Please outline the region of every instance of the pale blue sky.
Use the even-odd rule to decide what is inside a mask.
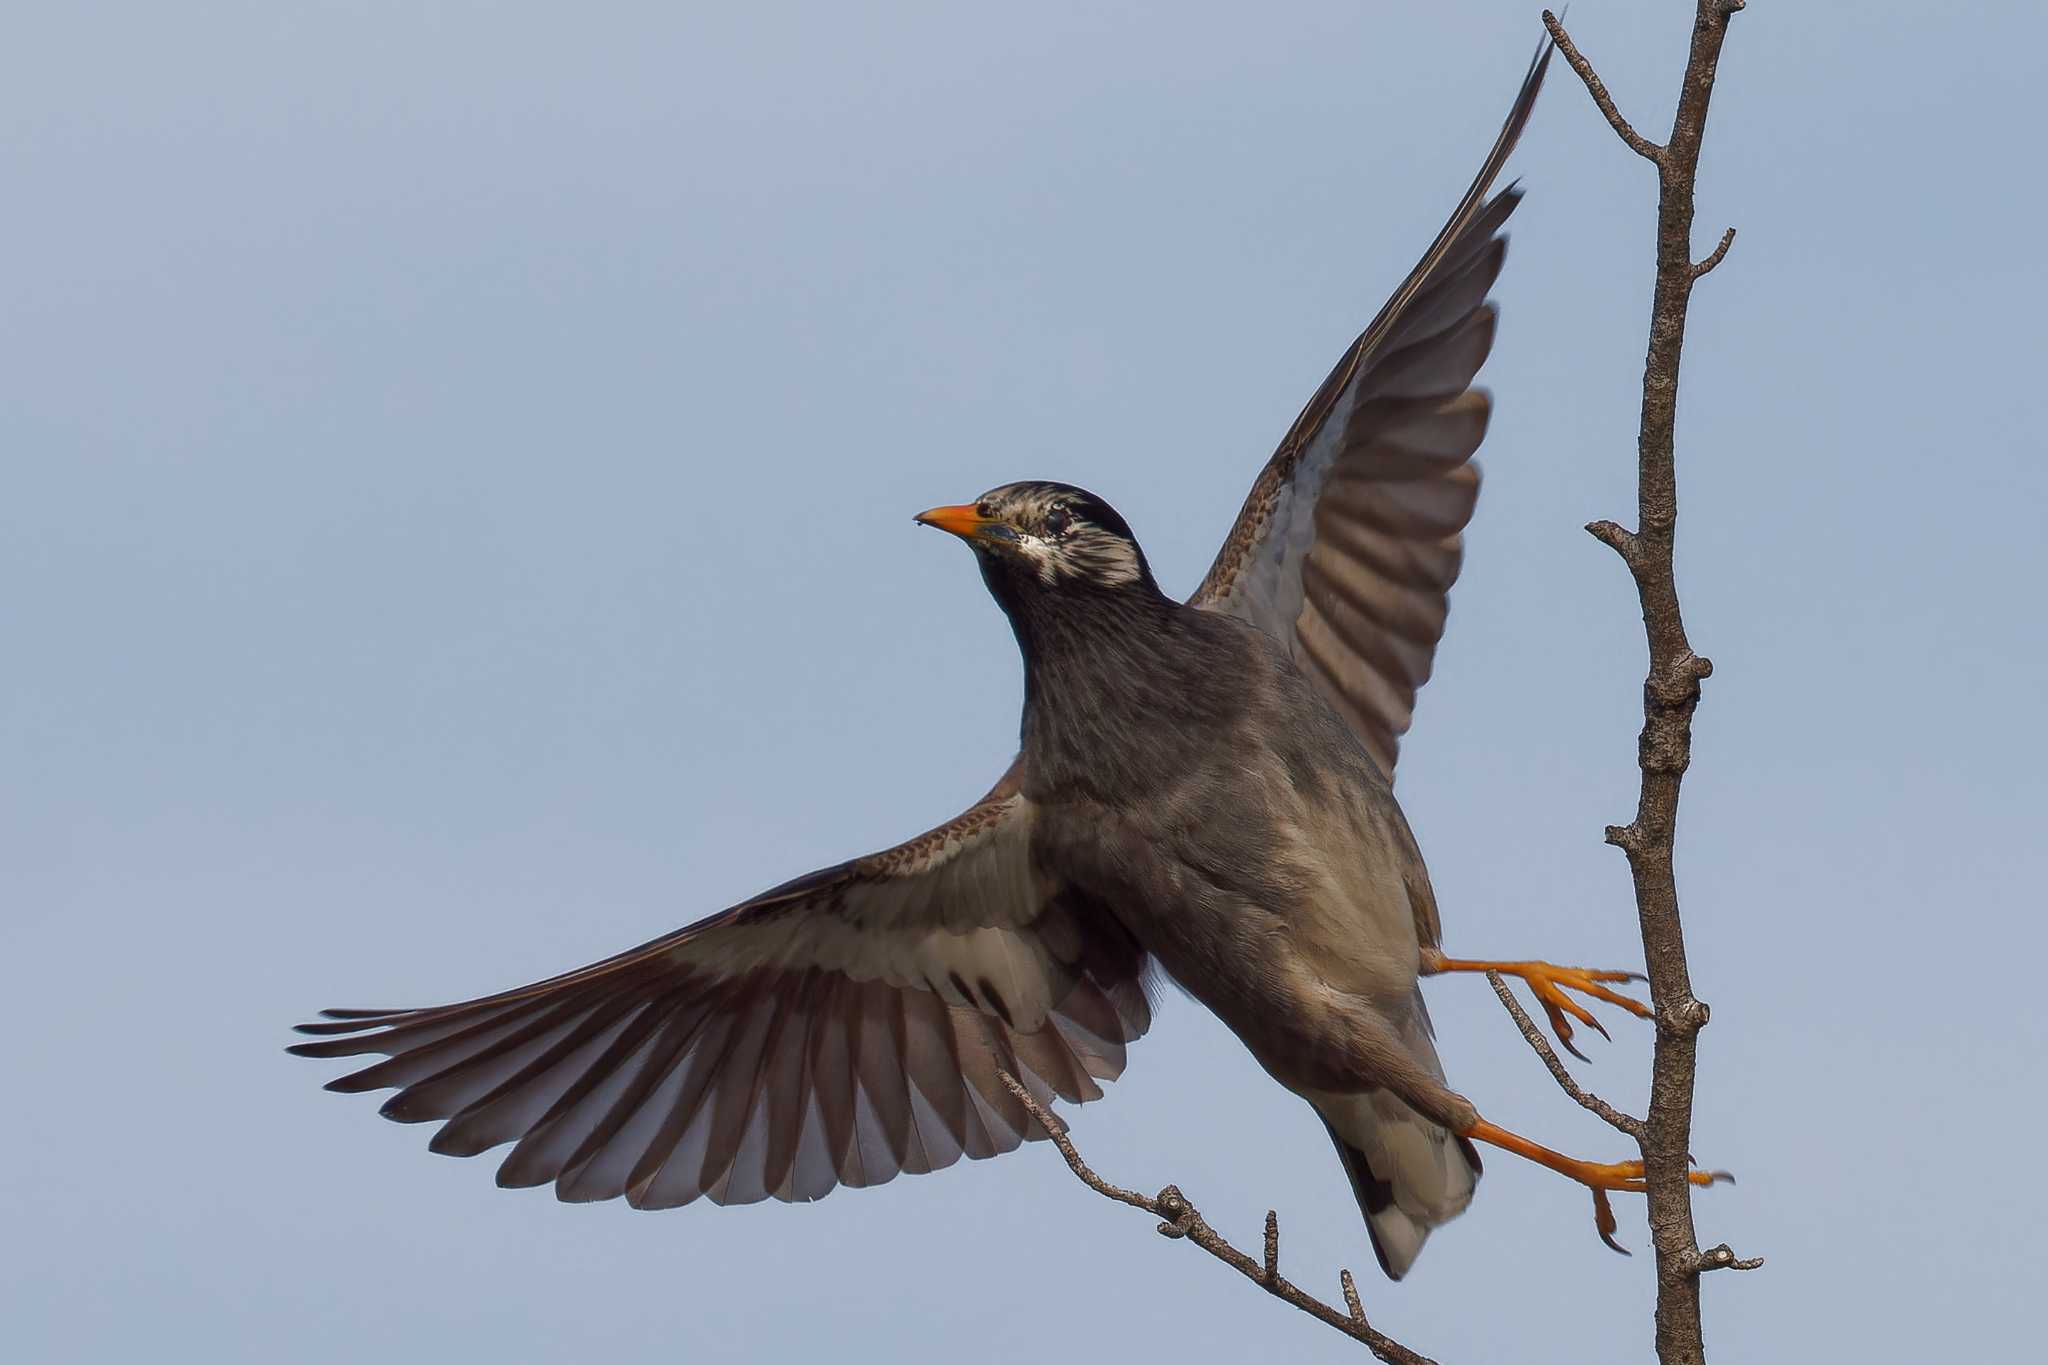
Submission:
[[[959,548],[909,524],[912,511],[1027,475],[1083,482],[1120,506],[1170,587],[1196,581],[1260,461],[1332,359],[1432,235],[1489,142],[1539,31],[1530,0],[1352,4],[955,5],[18,5],[0,59],[0,487],[0,1022],[8,1038],[0,1156],[0,1317],[19,1360],[112,1361],[194,1352],[225,1361],[1126,1360],[1170,1342],[1212,1359],[1359,1359],[1353,1348],[1076,1186],[1045,1147],[814,1204],[638,1214],[495,1190],[489,1163],[449,1161],[283,1052],[287,1026],[321,1005],[429,1002],[504,987],[598,956],[947,815],[985,788],[1013,746],[1020,674],[1008,630]],[[2038,1315],[2043,951],[2044,423],[2039,92],[2048,22],[2035,4],[1752,4],[1728,46],[1703,173],[1699,250],[1732,222],[1741,240],[1697,296],[1682,409],[1683,587],[1696,646],[1715,659],[1686,796],[1680,864],[1698,989],[1716,1010],[1702,1044],[1697,1154],[1743,1179],[1698,1198],[1701,1233],[1771,1263],[1706,1287],[1716,1359],[2010,1358]],[[1527,186],[1504,279],[1487,484],[1445,645],[1400,772],[1456,952],[1626,965],[1639,959],[1623,861],[1598,836],[1631,808],[1640,632],[1619,563],[1576,528],[1632,509],[1634,403],[1647,309],[1652,183],[1560,67],[1513,168]],[[1324,1133],[1193,1004],[1174,996],[1107,1101],[1075,1117],[1085,1151],[1120,1181],[1179,1184],[1242,1241],[1277,1207],[1289,1272],[1325,1292],[1351,1264],[1381,1325],[1444,1362],[1645,1359],[1652,1265],[1601,1248],[1579,1190],[1504,1155],[1403,1285],[1382,1282]],[[1430,986],[1449,1074],[1491,1116],[1588,1156],[1621,1149],[1554,1089],[1478,979]],[[1578,0],[1572,27],[1645,131],[1663,130],[1690,22],[1685,0]],[[1580,1075],[1617,1102],[1641,1104],[1650,1035],[1622,1018]],[[1645,1249],[1641,1205],[1622,1201],[1623,1239]]]

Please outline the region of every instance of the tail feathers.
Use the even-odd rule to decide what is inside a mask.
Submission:
[[[1431,1230],[1462,1213],[1471,1201],[1482,1167],[1477,1151],[1469,1141],[1424,1118],[1385,1091],[1321,1096],[1315,1102],[1347,1172],[1382,1270],[1391,1279],[1400,1281],[1414,1262]]]

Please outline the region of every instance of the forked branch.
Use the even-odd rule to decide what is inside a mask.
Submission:
[[[1735,238],[1736,230],[1731,227],[1726,229],[1718,244],[1709,256],[1691,267],[1691,276],[1695,281],[1710,272],[1719,265],[1726,256]]]
[[[1525,1039],[1542,1060],[1559,1086],[1571,1099],[1621,1132],[1640,1141],[1646,1132],[1643,1120],[1618,1110],[1602,1099],[1586,1091],[1577,1084],[1535,1024],[1516,1000],[1498,972],[1490,971],[1485,975]]]
[[[1542,22],[1622,143],[1657,167],[1656,269],[1638,441],[1638,522],[1633,531],[1605,519],[1586,528],[1621,556],[1638,591],[1649,655],[1638,749],[1641,784],[1636,814],[1628,824],[1607,827],[1606,838],[1628,856],[1657,1025],[1649,1110],[1643,1120],[1623,1113],[1577,1085],[1497,975],[1488,974],[1515,1022],[1568,1097],[1637,1141],[1643,1153],[1651,1235],[1657,1270],[1656,1345],[1662,1365],[1704,1365],[1698,1277],[1711,1269],[1756,1269],[1762,1259],[1737,1257],[1726,1244],[1700,1250],[1691,1210],[1690,1155],[1698,1035],[1710,1012],[1692,993],[1673,867],[1673,849],[1681,779],[1690,762],[1693,714],[1713,665],[1691,649],[1680,612],[1673,568],[1676,520],[1675,429],[1679,366],[1692,287],[1727,258],[1735,233],[1730,228],[1704,259],[1694,262],[1691,249],[1695,184],[1709,101],[1730,16],[1744,8],[1744,0],[1697,0],[1692,39],[1669,139],[1659,145],[1636,131],[1555,15],[1545,10]],[[1323,1302],[1281,1277],[1278,1217],[1268,1212],[1262,1256],[1256,1260],[1221,1237],[1174,1185],[1150,1197],[1104,1181],[1078,1154],[1062,1122],[1007,1073],[1003,1081],[1049,1136],[1074,1175],[1097,1193],[1155,1216],[1161,1234],[1193,1243],[1269,1293],[1368,1347],[1380,1360],[1405,1365],[1433,1364],[1370,1325],[1349,1270],[1339,1272],[1344,1308]],[[1611,1242],[1613,1215],[1603,1192],[1594,1192],[1598,1227]]]
[[[1073,1174],[1092,1190],[1116,1202],[1144,1210],[1160,1220],[1155,1230],[1168,1238],[1192,1243],[1274,1296],[1365,1345],[1379,1359],[1392,1365],[1435,1365],[1434,1361],[1395,1341],[1370,1325],[1349,1269],[1339,1271],[1339,1280],[1346,1307],[1339,1309],[1302,1290],[1279,1274],[1279,1230],[1276,1212],[1267,1212],[1262,1258],[1257,1260],[1234,1246],[1209,1225],[1196,1207],[1172,1184],[1151,1197],[1110,1183],[1093,1171],[1077,1151],[1062,1120],[1048,1110],[1014,1076],[1001,1072],[1003,1082],[1045,1131]]]
[[[1543,14],[1543,22],[1558,50],[1585,85],[1596,106],[1620,138],[1639,155],[1655,163],[1661,163],[1666,149],[1639,134],[1621,113],[1606,86],[1576,46],[1555,15],[1546,9]]]
[[[1621,117],[1604,85],[1552,12],[1544,11],[1543,23],[1622,142],[1657,167],[1656,267],[1638,439],[1638,524],[1633,531],[1599,520],[1586,529],[1622,556],[1637,590],[1649,650],[1637,760],[1641,775],[1638,808],[1629,824],[1608,827],[1605,838],[1628,856],[1657,1025],[1649,1109],[1637,1132],[1645,1163],[1649,1221],[1657,1265],[1656,1346],[1663,1365],[1705,1365],[1698,1276],[1708,1269],[1756,1267],[1722,1245],[1701,1253],[1693,1221],[1689,1173],[1698,1035],[1710,1011],[1692,992],[1673,864],[1680,786],[1691,757],[1693,715],[1713,666],[1689,645],[1673,575],[1677,506],[1675,430],[1680,363],[1692,286],[1726,259],[1735,235],[1730,228],[1707,258],[1694,263],[1691,248],[1696,178],[1709,103],[1730,16],[1744,7],[1744,0],[1697,0],[1691,43],[1669,139],[1661,147],[1642,137]],[[1581,1104],[1593,1107],[1555,1064],[1552,1073]]]

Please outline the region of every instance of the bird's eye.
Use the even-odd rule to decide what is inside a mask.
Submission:
[[[984,520],[994,520],[995,513],[993,503],[987,500],[983,500],[977,503],[975,510],[976,515]]]
[[[1071,514],[1065,506],[1056,505],[1045,516],[1045,527],[1048,534],[1054,537],[1063,537],[1067,532],[1071,522]]]

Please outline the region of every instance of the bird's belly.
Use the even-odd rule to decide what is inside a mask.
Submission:
[[[1273,843],[1260,876],[1204,864],[1205,851],[1182,849],[1112,818],[1094,822],[1069,864],[1167,974],[1224,1022],[1273,1076],[1293,1088],[1354,1089],[1390,1046],[1387,1021],[1404,1016],[1412,1000],[1420,957],[1415,931],[1396,873],[1375,876],[1365,860],[1304,856],[1302,848]]]
[[[1405,1000],[1414,988],[1421,960],[1416,920],[1404,880],[1405,862],[1368,805],[1339,804],[1318,808],[1298,805],[1286,827],[1291,837],[1282,845],[1282,853],[1296,873],[1300,890],[1284,917],[1294,950],[1328,988],[1388,1005]]]
[[[1249,904],[1233,906],[1227,934],[1192,930],[1204,917],[1141,913],[1134,933],[1171,977],[1224,1023],[1271,1076],[1299,1094],[1311,1091],[1350,1092],[1377,1084],[1399,1057],[1398,1023],[1410,1010],[1415,989],[1415,960],[1355,934],[1304,932],[1304,917]]]
[[[1420,945],[1403,887],[1366,876],[1330,877],[1304,898],[1287,920],[1296,953],[1311,966],[1316,978],[1331,989],[1388,1005],[1404,1001],[1413,990],[1420,970]]]

